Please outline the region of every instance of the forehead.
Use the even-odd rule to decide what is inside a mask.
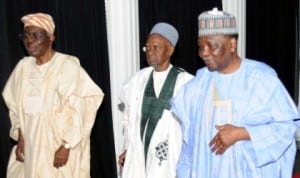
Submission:
[[[45,33],[47,32],[43,29],[39,27],[33,26],[27,26],[24,28],[24,32],[45,32]]]
[[[147,39],[147,43],[160,43],[160,44],[164,43],[168,43],[168,40],[166,39],[162,36],[158,34],[153,34],[149,35]]]
[[[202,43],[217,42],[224,42],[229,39],[228,36],[224,35],[207,35],[209,36],[204,36],[198,37],[198,44]]]

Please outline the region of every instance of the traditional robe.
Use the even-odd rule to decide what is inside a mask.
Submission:
[[[3,92],[3,96],[8,108],[11,122],[10,136],[17,141],[18,139],[18,130],[20,129],[24,138],[24,163],[16,160],[15,150],[16,146],[12,150],[9,162],[7,174],[8,178],[90,178],[90,133],[95,119],[96,113],[102,101],[104,95],[102,91],[91,79],[80,65],[79,61],[76,57],[56,52],[50,61],[42,65],[36,65],[36,59],[32,57],[24,57],[17,65],[9,78]],[[71,147],[67,164],[57,169],[53,166],[55,151],[62,145],[65,140]]]
[[[283,85],[272,68],[263,63],[254,60],[242,59],[241,66],[236,72],[229,74],[223,74],[216,72],[210,72],[206,67],[198,70],[196,77],[185,85],[172,102],[172,112],[178,116],[182,125],[184,141],[177,168],[178,178],[218,178],[222,177],[229,178],[285,178],[292,177],[292,173],[296,149],[294,136],[295,132],[295,125],[292,119],[299,118],[296,106]],[[226,123],[246,128],[250,136],[250,140],[237,141],[234,145],[230,146],[222,155],[217,155],[210,151],[209,143],[217,132],[215,125],[221,125]]]
[[[126,122],[128,134],[126,145],[127,152],[124,167],[122,171],[122,178],[157,178],[161,177],[168,178],[174,178],[176,174],[176,165],[178,158],[182,141],[180,129],[180,125],[170,112],[169,110],[164,109],[161,117],[158,121],[150,141],[146,156],[144,153],[144,148],[145,144],[141,137],[141,131],[140,133],[141,126],[142,112],[141,114],[145,88],[149,78],[153,71],[153,67],[148,67],[141,70],[126,83],[123,87],[120,99],[124,105],[124,118]],[[173,95],[175,95],[179,89],[184,83],[192,78],[192,76],[186,72],[180,72],[177,77]],[[155,71],[153,75],[154,89],[157,97],[158,97],[163,84],[165,81],[167,76],[157,77]],[[168,74],[172,67],[171,65],[165,74]]]

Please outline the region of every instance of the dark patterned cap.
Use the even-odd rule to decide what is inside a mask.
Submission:
[[[216,8],[214,8],[210,11],[206,11],[202,13],[198,16],[198,28],[199,26],[198,33],[198,37],[212,35],[231,35],[238,34],[236,26],[236,20],[234,16],[228,13],[223,11],[220,11]]]

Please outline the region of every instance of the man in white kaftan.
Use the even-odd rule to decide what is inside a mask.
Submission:
[[[277,178],[287,178],[292,176],[296,148],[294,136],[296,127],[293,120],[299,117],[296,106],[283,85],[272,68],[264,63],[253,60],[239,58],[236,53],[236,41],[237,43],[235,20],[232,15],[215,10],[202,13],[199,17],[199,36],[198,40],[199,54],[207,66],[197,71],[196,77],[188,82],[178,93],[172,101],[172,112],[177,115],[182,126],[184,141],[177,168],[178,178]],[[225,27],[221,26],[214,28],[215,26],[206,27],[206,24],[221,24],[220,19],[231,21],[230,25]],[[219,23],[204,23],[215,20]]]
[[[13,147],[9,161],[7,173],[7,178],[90,178],[90,135],[97,111],[102,101],[104,95],[102,91],[91,79],[86,72],[80,65],[78,58],[57,52],[52,49],[51,36],[53,28],[48,29],[44,24],[49,22],[48,15],[39,13],[31,15],[35,18],[31,23],[23,19],[24,24],[31,24],[24,27],[23,41],[26,49],[30,56],[24,58],[19,61],[8,80],[3,92],[3,96],[8,108],[11,122],[10,136],[19,143]],[[37,20],[39,25],[33,25]],[[43,30],[50,34],[47,35]]]
[[[126,156],[124,165],[122,169],[122,178],[157,178],[161,177],[168,178],[176,178],[176,165],[181,148],[182,138],[179,124],[169,110],[170,103],[170,98],[166,100],[167,105],[163,106],[161,115],[156,124],[148,142],[147,140],[148,132],[153,118],[147,120],[146,125],[142,125],[144,116],[143,115],[144,107],[149,84],[153,81],[152,87],[155,94],[154,98],[158,99],[164,95],[170,94],[170,96],[174,96],[180,88],[186,81],[190,80],[193,76],[181,69],[175,67],[170,64],[170,57],[173,52],[176,43],[171,36],[166,35],[166,32],[174,32],[175,28],[165,23],[158,23],[152,29],[148,38],[146,46],[147,60],[151,66],[143,69],[134,75],[129,81],[124,84],[120,98],[122,105],[124,117],[127,124]],[[174,71],[179,74],[174,79],[175,83],[172,87],[172,93],[167,93],[164,91],[168,82],[173,78],[169,76]],[[162,50],[172,50],[170,54],[166,57],[157,57],[159,52],[153,45],[161,46]],[[146,108],[146,112],[156,112],[155,108]]]

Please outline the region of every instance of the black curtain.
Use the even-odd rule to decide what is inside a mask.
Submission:
[[[0,20],[1,24],[0,29],[0,58],[1,62],[0,69],[0,85],[2,89],[4,85],[11,70],[12,63],[9,58],[9,52],[7,33],[7,20],[8,19],[4,18],[6,13],[5,3],[4,1],[0,1]],[[9,129],[10,125],[6,108],[2,99],[0,99],[0,119],[1,117],[0,131],[0,177],[5,177],[7,161],[8,161],[8,156],[10,152],[11,144],[9,137]]]
[[[104,1],[94,0],[85,1],[79,0],[45,0],[41,1],[35,0],[2,0],[0,3],[0,57],[1,61],[0,70],[0,87],[2,91],[8,77],[18,60],[26,55],[23,47],[18,39],[18,35],[23,29],[20,18],[27,13],[40,12],[50,13],[55,20],[56,28],[55,32],[56,38],[54,46],[57,51],[78,56],[82,65],[96,83],[101,87],[105,94],[104,100],[98,112],[91,136],[91,176],[95,178],[113,178],[117,177],[116,173],[114,141],[113,136],[110,94],[110,84],[108,56],[106,31],[105,12],[105,6]],[[12,144],[14,144],[8,135],[10,127],[7,108],[5,106],[1,96],[0,103],[0,115],[1,119],[0,130],[0,152],[0,177],[6,177],[6,172],[7,162]]]
[[[50,13],[56,21],[56,37],[55,50],[75,55],[79,57],[83,66],[94,80],[105,92],[105,99],[98,113],[91,137],[91,176],[97,178],[115,178],[116,174],[110,97],[109,71],[105,20],[104,1],[94,0],[85,1],[77,0],[45,0],[41,1],[33,0],[1,0],[0,5],[0,57],[1,61],[0,70],[0,89],[2,89],[10,73],[18,60],[26,54],[16,35],[23,30],[19,17],[27,13],[40,11]],[[266,62],[274,68],[292,96],[296,101],[298,81],[299,35],[299,0],[288,1],[253,0],[246,2],[246,56],[255,59]],[[173,24],[179,32],[180,36],[171,62],[175,65],[181,67],[194,74],[196,70],[204,65],[197,53],[197,31],[198,27],[197,18],[201,12],[216,7],[222,9],[221,0],[196,0],[186,1],[166,0],[162,1],[156,0],[139,0],[140,48],[144,45],[149,32],[155,23],[163,21]],[[5,177],[7,161],[13,143],[9,138],[8,134],[10,129],[8,114],[2,99],[0,99],[0,115],[1,119],[0,130],[0,177]],[[141,68],[147,66],[144,54],[141,49]]]
[[[222,9],[222,0],[191,0],[187,1],[169,0],[139,0],[139,11],[140,45],[140,49],[146,43],[147,37],[153,25],[158,22],[167,22],[173,25],[178,30],[179,34],[179,39],[175,49],[175,52],[172,57],[171,62],[173,65],[184,68],[184,69],[193,74],[195,74],[196,70],[205,65],[202,61],[198,56],[197,37],[198,39],[198,16],[201,12],[205,11],[210,10],[214,7],[219,7],[217,8]],[[140,58],[141,68],[147,66],[145,58],[145,54],[140,50],[141,59]]]
[[[266,0],[252,0],[246,2],[246,57],[256,59],[265,62],[273,67],[277,72],[279,77],[282,81],[295,101],[297,102],[298,90],[299,54],[299,5],[299,0],[280,1]]]

